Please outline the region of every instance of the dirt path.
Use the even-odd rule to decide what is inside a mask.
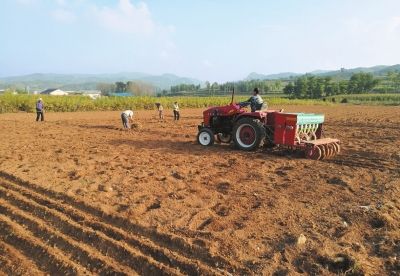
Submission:
[[[131,131],[120,131],[119,112],[49,113],[44,123],[35,123],[32,114],[0,114],[0,270],[6,274],[96,274],[195,275],[242,274],[287,275],[303,273],[312,275],[346,273],[350,275],[396,275],[400,270],[400,138],[400,109],[396,107],[367,107],[357,106],[319,107],[289,106],[287,111],[318,112],[326,114],[325,135],[341,139],[343,151],[337,158],[321,161],[305,160],[299,153],[278,149],[263,149],[253,153],[239,152],[230,146],[217,144],[207,149],[195,144],[196,125],[201,122],[201,110],[183,110],[181,122],[173,122],[170,115],[165,122],[157,121],[155,112],[140,111],[134,116],[139,127]]]

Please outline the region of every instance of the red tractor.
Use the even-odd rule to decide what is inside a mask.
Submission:
[[[270,146],[285,146],[291,148],[295,148],[304,150],[306,157],[315,160],[327,158],[335,155],[340,152],[340,142],[338,139],[326,138],[322,138],[322,125],[324,121],[324,115],[320,114],[304,113],[286,113],[275,110],[248,112],[239,104],[233,103],[233,93],[232,96],[232,101],[229,105],[218,107],[211,107],[203,112],[203,120],[202,124],[198,126],[198,131],[197,139],[198,143],[204,146],[212,146],[215,140],[221,143],[231,143],[232,139],[235,146],[240,149],[248,151],[254,150],[263,145]]]

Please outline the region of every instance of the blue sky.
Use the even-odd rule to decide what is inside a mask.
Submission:
[[[400,63],[400,0],[284,0],[280,1],[258,0],[191,0],[142,0],[1,0],[0,5],[0,76],[8,76],[35,73],[98,73],[143,72],[153,74],[172,73],[183,76],[218,82],[243,79],[252,71],[265,74],[283,72],[307,72],[318,69],[332,69]]]

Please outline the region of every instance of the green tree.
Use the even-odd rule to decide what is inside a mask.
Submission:
[[[374,79],[373,75],[369,73],[365,73],[361,72],[360,73],[356,73],[352,75],[349,81],[348,85],[348,89],[349,93],[359,94],[361,93],[365,93],[370,91],[377,85],[379,81],[376,79]]]
[[[307,77],[301,77],[295,80],[294,94],[295,98],[308,98],[308,84]]]
[[[283,92],[287,95],[289,95],[289,97],[294,97],[295,88],[292,82],[290,82],[283,88]]]
[[[216,91],[220,90],[219,89],[219,86],[217,82],[214,82],[211,86],[211,87],[213,94],[214,95]]]
[[[276,80],[273,84],[273,88],[275,89],[272,89],[276,92],[280,92],[282,89],[282,81],[280,80]]]
[[[156,88],[150,84],[142,81],[133,81],[135,82],[129,81],[126,85],[126,92],[129,92],[135,96],[148,95],[150,96],[155,94],[156,92]]]
[[[116,88],[115,92],[119,93],[126,92],[127,85],[123,82],[116,82],[115,84],[115,88]]]
[[[103,96],[108,96],[116,91],[116,87],[115,84],[109,83],[99,83],[96,85],[96,89],[100,91]]]

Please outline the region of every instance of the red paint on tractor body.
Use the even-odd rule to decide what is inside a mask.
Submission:
[[[283,145],[294,146],[296,141],[295,140],[296,132],[297,128],[296,124],[297,120],[297,115],[295,114],[291,114],[279,113],[275,115],[274,134],[274,143]]]
[[[220,134],[228,135],[232,137],[236,134],[232,132],[235,125],[240,124],[242,118],[251,118],[259,121],[266,131],[268,141],[274,145],[278,145],[305,150],[307,158],[318,159],[322,159],[326,157],[332,156],[336,153],[340,152],[340,141],[336,139],[322,139],[322,123],[319,123],[318,128],[313,135],[312,139],[303,140],[298,133],[300,129],[298,122],[299,118],[299,114],[293,113],[284,113],[279,110],[273,110],[249,112],[244,109],[238,104],[233,103],[225,106],[207,108],[203,113],[203,122],[199,127],[199,132],[203,127],[211,130],[215,135]],[[255,141],[254,132],[246,126],[242,128],[238,134],[243,144],[248,145]]]

